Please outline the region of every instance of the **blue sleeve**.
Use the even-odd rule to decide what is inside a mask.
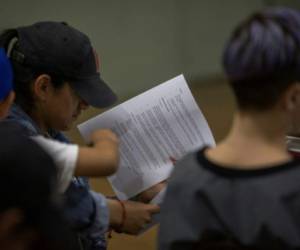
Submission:
[[[103,195],[94,192],[90,190],[87,181],[83,178],[74,178],[70,186],[67,190],[65,194],[65,202],[66,206],[65,212],[65,216],[74,230],[79,233],[84,243],[84,245],[88,245],[87,249],[92,250],[100,250],[105,249],[106,243],[105,234],[108,230],[109,224],[109,211],[107,205],[106,199]]]
[[[106,240],[105,233],[108,231],[109,227],[109,210],[107,204],[107,199],[101,194],[97,193],[93,191],[90,191],[90,193],[94,199],[95,205],[95,216],[92,224],[89,228],[88,239],[91,241],[92,245],[91,249],[95,250],[99,250],[106,249]]]

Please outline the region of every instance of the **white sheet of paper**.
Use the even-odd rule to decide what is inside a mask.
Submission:
[[[186,82],[182,74],[153,88],[79,125],[78,128],[81,134],[88,144],[89,134],[96,129],[103,128],[109,128],[119,136],[120,140],[120,165],[116,174],[108,178],[118,198],[122,200],[128,199],[156,184],[168,178],[173,168],[173,162],[179,159],[188,152],[195,150],[204,144],[214,146],[215,142],[207,123],[204,117],[196,103]]]

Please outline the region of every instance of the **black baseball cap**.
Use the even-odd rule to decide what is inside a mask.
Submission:
[[[57,75],[63,77],[67,80],[78,95],[90,105],[99,108],[104,108],[113,104],[117,99],[115,94],[100,76],[99,69],[99,62],[97,54],[93,48],[89,39],[86,35],[74,28],[63,22],[58,22],[47,21],[35,23],[33,25],[16,28],[18,34],[17,49],[12,51],[11,58],[26,66],[42,71],[55,73]]]

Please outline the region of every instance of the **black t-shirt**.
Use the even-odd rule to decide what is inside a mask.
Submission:
[[[260,249],[286,249],[300,247],[300,160],[294,160],[274,166],[264,166],[260,169],[250,170],[242,170],[236,166],[224,167],[209,161],[204,154],[205,148],[195,153],[189,154],[176,164],[174,171],[170,179],[164,203],[162,207],[161,223],[159,233],[159,250],[195,249],[196,242],[204,238],[214,240],[216,235],[223,236],[245,246],[254,246]]]

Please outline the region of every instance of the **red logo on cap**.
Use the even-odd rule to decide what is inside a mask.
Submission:
[[[99,74],[100,70],[100,64],[98,55],[95,49],[93,49],[95,60],[96,66],[96,70]]]

